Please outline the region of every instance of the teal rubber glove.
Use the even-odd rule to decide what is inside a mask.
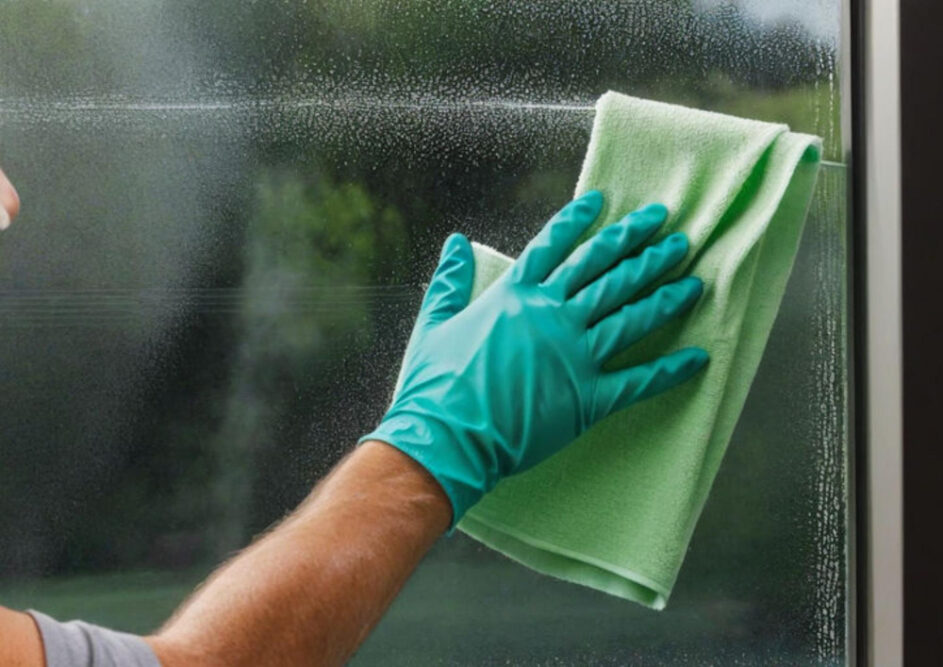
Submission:
[[[649,204],[597,233],[573,250],[573,246],[600,214],[603,195],[593,190],[574,200],[553,217],[506,272],[469,304],[475,270],[473,251],[466,237],[454,233],[445,243],[439,263],[424,298],[403,362],[401,384],[379,428],[360,440],[385,441],[421,463],[442,486],[454,507],[450,532],[465,513],[502,478],[529,469],[560,450],[596,422],[615,411],[670,388],[692,377],[709,360],[705,350],[686,348],[636,367],[613,371],[603,368],[608,359],[691,307],[704,289],[701,280],[690,276],[664,285],[653,292],[646,289],[681,261],[689,249],[684,234],[672,234],[657,243],[644,246],[668,215],[663,204]]]

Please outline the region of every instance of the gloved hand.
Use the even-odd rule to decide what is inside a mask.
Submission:
[[[649,204],[602,230],[573,250],[574,244],[600,213],[603,195],[593,190],[572,201],[552,218],[509,269],[470,304],[474,267],[473,251],[466,237],[454,233],[445,243],[439,263],[424,298],[403,362],[402,383],[378,429],[361,439],[386,441],[421,463],[443,487],[454,509],[450,531],[465,513],[502,478],[526,470],[557,452],[597,421],[615,411],[686,381],[707,363],[707,352],[698,348],[687,348],[638,366],[612,372],[602,369],[608,359],[691,307],[704,289],[701,280],[689,276],[662,286],[648,296],[635,301],[635,297],[682,260],[689,247],[684,234],[673,234],[641,250],[668,215],[663,204]]]

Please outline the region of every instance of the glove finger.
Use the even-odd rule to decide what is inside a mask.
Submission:
[[[616,223],[608,226],[583,243],[561,264],[555,269],[546,282],[560,287],[568,298],[595,279],[621,259],[629,255],[642,245],[664,222],[667,216],[667,209],[661,204],[655,203],[633,211]]]
[[[649,246],[639,255],[625,259],[574,295],[568,303],[589,323],[596,322],[639,294],[665,273],[677,266],[687,253],[689,246],[686,236],[680,233],[670,235],[658,243]]]
[[[597,419],[601,419],[614,412],[674,387],[690,379],[707,364],[710,356],[701,348],[691,347],[680,350],[643,364],[622,370],[604,374],[600,381],[601,413],[596,415]]]
[[[470,300],[474,276],[474,257],[472,248],[468,240],[464,235],[456,233],[449,236],[443,246],[438,266],[427,289],[420,309],[419,322],[422,326],[429,326],[447,320],[465,308]]]
[[[603,197],[599,191],[590,191],[572,201],[557,213],[531,241],[515,263],[511,275],[513,281],[528,283],[540,283],[568,256],[577,240],[596,219],[602,209]]]
[[[659,287],[654,293],[636,302],[627,304],[617,311],[600,321],[587,332],[592,352],[597,362],[601,364],[654,331],[688,311],[695,303],[703,291],[703,282],[697,277],[687,277]]]

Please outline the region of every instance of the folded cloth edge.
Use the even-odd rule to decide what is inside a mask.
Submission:
[[[489,520],[466,514],[458,525],[459,529],[511,559],[539,572],[573,583],[591,587],[621,598],[632,600],[652,609],[661,610],[665,608],[670,592],[665,586],[635,571],[583,554],[578,553]]]

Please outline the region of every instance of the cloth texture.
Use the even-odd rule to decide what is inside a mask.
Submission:
[[[160,667],[159,661],[147,643],[140,637],[130,634],[115,631],[80,621],[61,623],[47,615],[30,609],[28,612],[36,622],[42,638],[47,667]]]
[[[650,201],[666,204],[670,215],[655,239],[676,231],[686,233],[692,246],[684,263],[660,283],[691,273],[705,281],[705,292],[691,313],[655,332],[614,359],[612,368],[636,364],[687,346],[700,346],[711,355],[707,368],[689,382],[604,419],[559,453],[528,471],[503,480],[465,515],[457,528],[494,549],[538,571],[660,609],[667,604],[694,529],[742,409],[775,318],[797,250],[820,163],[822,146],[819,136],[790,132],[787,125],[746,119],[608,92],[597,101],[594,126],[575,194],[598,188],[606,197],[602,213],[591,233]],[[475,243],[476,272],[473,299],[512,263],[511,258]]]

